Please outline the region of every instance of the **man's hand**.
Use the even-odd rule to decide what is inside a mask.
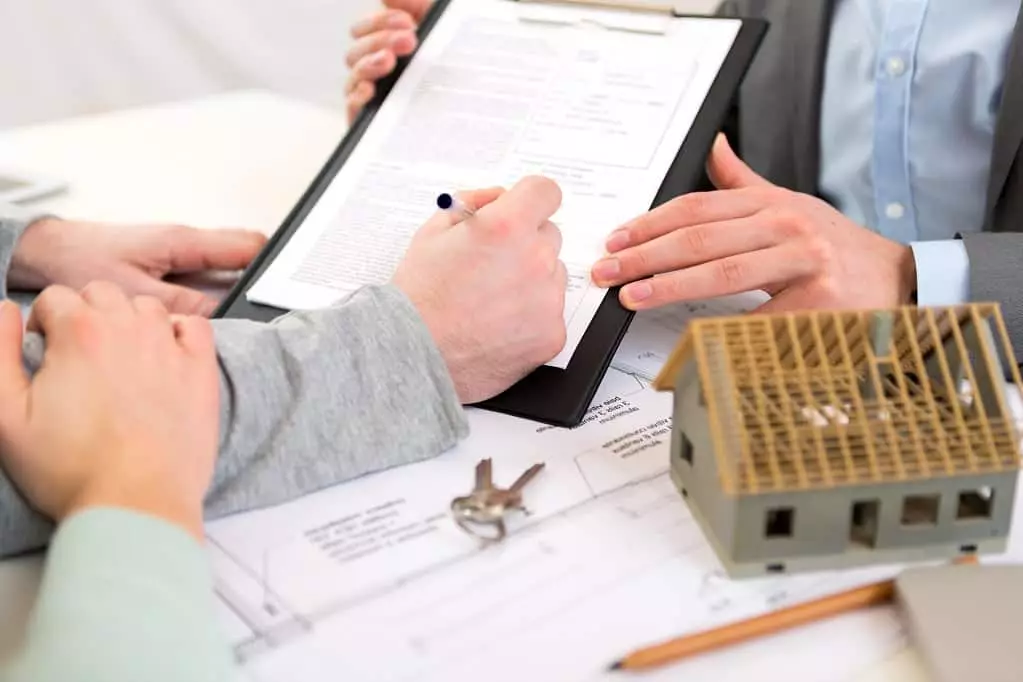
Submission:
[[[416,306],[444,358],[463,404],[474,404],[498,394],[559,353],[565,344],[564,304],[567,284],[566,266],[559,260],[561,233],[549,220],[561,204],[561,192],[554,182],[530,176],[507,192],[497,189],[467,193],[460,198],[466,206],[477,209],[475,215],[464,220],[447,213],[439,213],[416,234],[393,280]]]
[[[346,85],[347,112],[350,124],[376,93],[375,83],[389,74],[396,68],[398,57],[409,56],[416,48],[418,43],[416,29],[425,16],[433,0],[383,0],[383,9],[358,22],[352,27],[351,34],[355,41],[347,56],[350,75]]]
[[[121,507],[160,517],[202,538],[202,502],[211,480],[217,448],[219,399],[218,371],[210,322],[199,317],[173,318],[158,300],[148,297],[128,298],[117,286],[93,282],[79,294],[63,287],[50,287],[37,298],[28,326],[47,338],[42,368],[30,382],[22,367],[22,321],[19,307],[9,302],[0,303],[0,464],[34,507],[58,522],[87,507]]]
[[[850,221],[823,201],[771,185],[737,158],[723,136],[718,137],[708,164],[709,175],[719,191],[684,195],[613,232],[606,243],[610,255],[595,265],[592,275],[597,285],[612,286],[626,283],[619,296],[623,305],[636,311],[678,301],[703,299],[762,289],[773,297],[760,311],[783,311],[815,309],[887,308],[909,303],[917,279],[911,248],[887,239]]]
[[[10,287],[38,290],[57,283],[78,290],[94,280],[110,281],[120,286],[131,295],[150,295],[162,301],[173,313],[210,315],[218,303],[196,290],[162,281],[166,275],[195,273],[210,270],[237,270],[246,267],[259,252],[267,240],[261,233],[239,230],[203,230],[178,226],[131,227],[50,219],[43,219],[29,226],[16,246],[8,279]]]

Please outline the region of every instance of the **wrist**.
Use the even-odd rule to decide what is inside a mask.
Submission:
[[[51,236],[57,231],[63,229],[62,220],[50,217],[45,217],[31,223],[27,226],[15,245],[8,275],[8,284],[10,288],[40,290],[53,283],[47,271],[47,254],[52,252],[56,243]]]
[[[119,509],[156,518],[179,527],[201,542],[205,540],[201,504],[189,504],[162,490],[127,489],[106,486],[87,489],[77,496],[55,520],[60,523],[80,513],[93,509]]]
[[[898,304],[911,304],[915,305],[917,300],[918,278],[915,255],[911,246],[901,246],[898,262]]]

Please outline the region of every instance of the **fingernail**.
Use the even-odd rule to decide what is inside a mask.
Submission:
[[[387,52],[383,50],[371,54],[368,59],[369,66],[377,66],[382,64],[386,60],[387,56]]]
[[[651,297],[653,293],[651,284],[647,282],[639,282],[623,287],[622,294],[628,301],[635,302],[640,302]]]
[[[621,265],[619,259],[615,258],[609,258],[600,261],[595,264],[592,270],[593,279],[598,283],[603,282],[608,282],[613,280],[619,276],[621,271]]]
[[[612,233],[607,240],[606,247],[609,252],[614,252],[622,249],[628,246],[630,241],[628,231],[623,228]]]

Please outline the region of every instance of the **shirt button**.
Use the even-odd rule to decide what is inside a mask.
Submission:
[[[901,219],[905,213],[905,209],[902,203],[894,202],[888,204],[885,209],[886,215],[889,219],[896,220]]]
[[[886,60],[886,69],[889,75],[893,77],[898,77],[904,74],[906,67],[905,61],[901,58],[896,56],[897,57],[891,57]]]

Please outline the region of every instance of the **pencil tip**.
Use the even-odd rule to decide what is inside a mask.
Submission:
[[[622,669],[624,666],[624,662],[620,660],[611,664],[608,669],[610,671],[614,671]]]

